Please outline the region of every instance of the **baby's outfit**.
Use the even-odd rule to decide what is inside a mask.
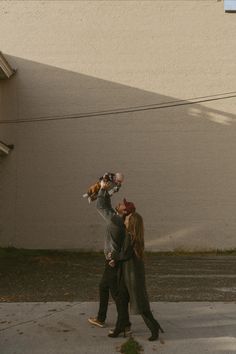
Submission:
[[[89,187],[87,193],[84,194],[83,197],[88,199],[89,203],[97,199],[98,191],[100,190],[101,186],[101,181],[108,182],[108,188],[107,190],[110,196],[119,191],[123,181],[124,176],[120,173],[115,173],[107,172],[102,177],[101,176],[97,182]]]

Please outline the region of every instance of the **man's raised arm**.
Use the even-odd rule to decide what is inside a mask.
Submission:
[[[112,207],[111,203],[111,199],[109,194],[107,191],[107,183],[103,181],[101,181],[101,187],[98,193],[97,204],[96,206],[99,213],[105,220],[106,222],[110,222],[110,221],[112,217],[115,213],[115,211]]]

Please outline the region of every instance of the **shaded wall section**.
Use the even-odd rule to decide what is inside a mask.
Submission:
[[[121,190],[113,199],[114,204],[124,197],[133,201],[144,218],[146,234],[146,247],[150,250],[196,249],[236,248],[236,224],[234,213],[236,200],[235,161],[236,136],[235,117],[232,106],[232,100],[219,101],[214,104],[186,106],[94,117],[63,119],[72,114],[154,104],[178,100],[178,97],[172,97],[150,92],[12,56],[8,56],[9,61],[18,67],[18,73],[12,80],[1,85],[1,96],[6,98],[1,104],[1,119],[29,119],[33,122],[0,124],[1,138],[6,138],[15,144],[15,150],[1,165],[1,225],[0,242],[1,246],[11,245],[17,247],[34,248],[103,249],[104,224],[97,213],[94,204],[89,205],[81,196],[90,184],[106,171],[122,171],[125,175],[125,183]],[[60,119],[47,120],[56,117]]]
[[[13,150],[9,155],[0,157],[0,241],[0,245],[12,245],[14,241],[16,222],[16,202],[17,180],[17,159],[18,151]],[[4,120],[17,119],[17,78],[14,76],[9,80],[0,81],[0,121]],[[0,126],[0,140],[8,144],[14,144],[18,145],[17,132],[17,126],[5,124]]]

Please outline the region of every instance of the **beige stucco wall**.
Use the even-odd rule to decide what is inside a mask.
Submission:
[[[144,218],[146,229],[146,246],[149,250],[198,249],[223,249],[236,248],[236,231],[235,208],[236,204],[235,153],[236,149],[235,98],[163,109],[84,118],[60,119],[83,113],[154,104],[236,91],[236,45],[236,15],[224,13],[223,2],[213,1],[159,1],[26,1],[0,2],[0,48],[13,66],[18,68],[17,74],[8,81],[0,83],[0,120],[18,120],[17,124],[0,124],[0,140],[15,144],[15,150],[0,163],[0,245],[31,248],[55,248],[102,249],[104,225],[93,205],[89,205],[80,197],[91,183],[106,170],[121,171],[125,174],[125,183],[120,192],[113,199],[114,203],[125,196],[134,202]],[[56,116],[59,120],[35,121]],[[27,119],[35,120],[30,123],[19,121]]]

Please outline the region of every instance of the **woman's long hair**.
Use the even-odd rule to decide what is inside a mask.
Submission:
[[[144,253],[144,227],[143,220],[140,214],[139,214],[135,212],[129,216],[129,220],[127,229],[130,235],[134,245],[134,251],[137,257],[141,259],[143,259]]]

